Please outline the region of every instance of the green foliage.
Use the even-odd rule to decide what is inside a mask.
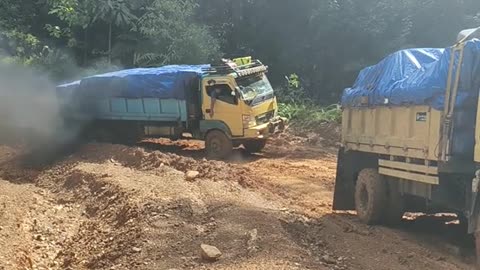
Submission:
[[[298,75],[294,73],[289,76],[285,77],[286,81],[286,84],[278,89],[277,89],[276,93],[278,98],[280,102],[291,103],[308,103],[312,101],[307,98],[307,94],[305,89],[301,83]]]
[[[327,122],[339,122],[341,118],[341,111],[338,105],[322,106],[316,103],[309,98],[307,92],[303,86],[298,75],[294,73],[287,77],[286,78],[286,85],[276,91],[277,96],[280,102],[279,107],[279,115],[288,119],[298,125],[302,127],[316,126],[319,124]]]
[[[13,62],[40,68],[42,67],[55,78],[64,80],[84,73],[79,66],[89,67],[100,62],[106,63],[107,68],[155,66],[173,63],[205,63],[220,56],[219,41],[211,33],[209,28],[197,21],[194,15],[198,6],[195,0],[140,0],[136,1],[124,0],[107,0],[103,1],[89,0],[5,0],[0,3],[0,53],[3,57],[3,61]]]
[[[336,102],[343,89],[352,85],[360,69],[376,63],[388,54],[402,48],[415,47],[445,47],[453,44],[459,31],[465,28],[479,26],[480,0],[429,0],[425,1],[411,0],[305,0],[299,1],[277,0],[256,0],[248,1],[226,0],[200,0],[199,17],[213,27],[214,33],[224,40],[222,50],[229,55],[255,55],[270,66],[272,82],[278,86],[283,84],[284,76],[296,72],[300,78],[310,98],[322,103]]]
[[[94,7],[92,23],[101,20],[102,20],[111,25],[115,25],[119,26],[126,25],[132,25],[137,18],[132,12],[132,8],[129,1],[124,0],[105,0],[101,1],[98,1]]]
[[[82,12],[80,8],[80,3],[76,0],[47,0],[47,3],[50,7],[48,14],[58,16],[59,19],[68,23],[69,26],[72,26],[76,24],[81,20],[80,15],[81,17]]]
[[[339,122],[341,121],[341,109],[336,104],[325,107],[313,104],[303,104],[293,103],[289,104],[283,103],[279,103],[279,115],[286,118],[296,125],[306,128],[311,127],[317,126],[322,123]]]
[[[161,65],[171,63],[187,63],[196,64],[209,62],[213,58],[219,56],[219,49],[218,42],[209,32],[207,27],[192,23],[192,17],[197,6],[194,0],[153,0],[145,10],[138,23],[138,30],[144,37],[142,41],[137,44],[134,60],[134,64],[138,66],[148,66]]]
[[[388,54],[399,49],[411,47],[444,47],[452,44],[461,29],[480,26],[480,1],[476,0],[321,0],[244,0],[27,0],[1,0],[0,5],[0,53],[3,57],[2,61],[12,61],[46,69],[54,77],[64,80],[82,74],[81,70],[100,62],[105,64],[107,69],[118,67],[125,68],[187,63],[207,63],[224,55],[231,57],[250,55],[260,59],[271,67],[269,77],[278,90],[280,102],[300,104],[328,104],[337,102],[343,89],[352,85],[360,69],[377,62]]]

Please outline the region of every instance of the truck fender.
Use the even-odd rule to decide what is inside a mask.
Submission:
[[[223,121],[215,120],[201,120],[200,123],[200,133],[202,134],[203,139],[209,131],[214,130],[219,130],[223,132],[230,138],[232,138],[232,134],[230,129]]]
[[[378,169],[378,157],[376,154],[363,152],[346,150],[343,147],[339,149],[338,156],[334,195],[333,210],[355,210],[355,198],[354,200],[355,189],[358,173],[362,170],[367,168]]]
[[[355,208],[354,196],[355,190],[355,184],[354,173],[352,170],[352,166],[349,164],[351,155],[345,151],[343,147],[341,147],[338,152],[337,165],[334,194],[333,206],[333,210],[354,210]]]

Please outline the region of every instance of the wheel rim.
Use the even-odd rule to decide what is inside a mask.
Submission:
[[[212,138],[210,141],[210,148],[212,153],[217,154],[221,152],[222,150],[222,146],[221,141],[217,138]]]
[[[365,185],[361,184],[363,185],[360,185],[359,195],[359,204],[358,206],[361,211],[365,211],[367,208],[369,199],[368,192],[368,191]]]

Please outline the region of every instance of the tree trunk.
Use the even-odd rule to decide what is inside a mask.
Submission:
[[[83,65],[85,66],[87,65],[88,49],[88,27],[87,27],[85,28],[84,29],[84,48],[83,61]]]
[[[109,29],[108,46],[108,63],[111,64],[112,60],[112,22],[110,22],[109,25]]]

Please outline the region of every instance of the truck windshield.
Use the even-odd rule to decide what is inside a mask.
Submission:
[[[259,76],[254,76],[244,77],[237,79],[237,83],[240,89],[241,94],[243,99],[250,102],[254,100],[258,97],[264,96],[270,94],[274,91],[267,77],[263,74]]]

